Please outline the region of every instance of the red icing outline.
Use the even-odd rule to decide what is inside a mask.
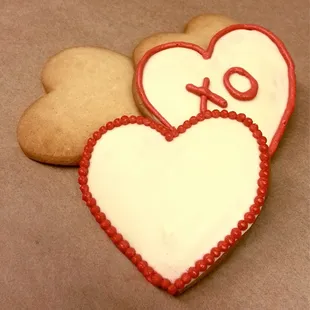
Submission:
[[[78,172],[79,176],[78,181],[83,198],[91,213],[99,224],[119,250],[131,261],[150,283],[165,290],[171,295],[175,295],[181,291],[188,283],[210,268],[215,262],[220,257],[238,240],[242,237],[242,232],[248,229],[248,226],[254,223],[261,210],[266,197],[269,180],[269,166],[270,162],[268,145],[257,125],[243,113],[238,114],[233,112],[215,110],[204,112],[190,118],[172,132],[162,125],[142,116],[124,116],[106,124],[96,131],[88,141],[84,149]],[[97,142],[105,134],[110,130],[122,126],[127,126],[131,124],[137,124],[148,127],[156,131],[164,137],[168,142],[173,140],[180,135],[185,133],[188,129],[198,123],[211,118],[227,118],[241,123],[251,131],[254,139],[256,139],[260,153],[260,170],[257,183],[257,196],[253,199],[253,203],[244,216],[224,239],[218,242],[211,251],[202,257],[192,266],[187,270],[173,283],[159,274],[151,267],[148,264],[123,237],[103,213],[89,190],[87,177],[92,153]]]
[[[286,108],[281,119],[277,130],[275,133],[269,146],[269,151],[271,156],[274,154],[283,135],[288,121],[293,111],[295,106],[296,88],[295,67],[292,59],[283,42],[278,37],[268,30],[258,25],[246,24],[235,24],[227,27],[218,32],[211,40],[207,49],[205,49],[195,44],[184,42],[172,42],[163,44],[155,47],[146,52],[145,54],[137,65],[136,78],[135,82],[137,91],[144,105],[148,110],[151,113],[165,126],[172,131],[174,128],[155,108],[148,99],[143,88],[143,70],[148,60],[155,54],[164,50],[172,48],[181,47],[191,49],[199,53],[205,59],[209,59],[212,55],[215,45],[219,39],[228,33],[237,30],[253,30],[258,31],[266,35],[277,47],[280,53],[284,59],[288,67],[289,89],[288,100]]]
[[[210,83],[210,79],[206,77],[203,81],[203,85],[200,87],[198,87],[192,84],[188,84],[186,85],[186,89],[190,92],[201,97],[200,108],[200,112],[205,112],[207,109],[207,100],[209,100],[222,108],[226,108],[227,106],[227,102],[225,99],[218,95],[212,92],[209,88]]]
[[[233,67],[229,69],[228,69],[226,73],[224,74],[223,81],[225,87],[232,97],[241,101],[246,101],[254,99],[256,97],[258,90],[258,83],[256,79],[247,71],[244,69],[240,67]],[[245,77],[249,80],[250,84],[250,89],[244,92],[239,91],[231,85],[230,78],[232,74],[238,74]]]

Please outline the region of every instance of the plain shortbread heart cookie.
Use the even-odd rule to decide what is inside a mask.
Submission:
[[[187,23],[184,29],[184,33],[160,33],[154,34],[140,41],[136,47],[133,52],[133,59],[136,66],[146,52],[154,47],[165,43],[179,41],[187,42],[191,43],[196,44],[204,48],[208,46],[211,38],[219,31],[228,26],[239,23],[231,18],[222,15],[216,14],[203,14],[194,17]]]
[[[80,47],[64,50],[50,59],[42,71],[42,83],[47,93],[27,108],[19,122],[17,132],[17,138],[21,148],[28,157],[39,162],[50,164],[76,166],[81,158],[83,147],[89,135],[101,124],[124,114],[140,114],[134,102],[131,88],[134,72],[133,64],[130,58],[103,48]],[[226,17],[218,15],[202,15],[195,18],[188,24],[187,31],[192,34],[187,36],[188,42],[201,43],[207,42],[215,32],[234,22]],[[167,34],[159,34],[149,43],[153,44],[167,40]],[[145,44],[143,48],[139,47],[134,52],[135,59],[144,52]],[[172,34],[183,38],[185,34]]]
[[[25,154],[30,158],[40,162],[59,165],[79,165],[84,145],[89,135],[104,122],[125,114],[131,114],[140,115],[133,99],[131,86],[133,75],[133,68],[131,60],[127,57],[103,48],[80,47],[62,51],[48,61],[42,73],[42,81],[47,93],[31,105],[24,113],[19,121],[17,133],[18,141]]]

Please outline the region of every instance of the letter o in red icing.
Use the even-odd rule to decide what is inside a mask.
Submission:
[[[223,78],[224,84],[227,90],[230,94],[233,97],[241,101],[246,101],[254,99],[256,97],[258,90],[258,83],[251,74],[246,71],[245,69],[238,67],[231,67],[225,74]],[[232,74],[238,74],[245,77],[249,80],[251,86],[249,87],[251,88],[244,92],[239,91],[235,88],[234,88],[230,82],[230,78]]]

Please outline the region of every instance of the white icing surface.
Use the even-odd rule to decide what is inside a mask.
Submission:
[[[203,59],[200,54],[192,50],[184,48],[173,48],[159,52],[151,57],[145,66],[143,78],[144,89],[149,101],[171,125],[178,126],[191,116],[196,115],[199,111],[200,97],[187,91],[185,86],[190,83],[198,87],[202,86],[204,77],[210,77],[210,90],[226,99],[228,103],[227,110],[245,114],[256,122],[270,143],[279,125],[287,104],[289,91],[288,67],[277,47],[267,36],[257,31],[236,30],[225,35],[216,43],[212,57],[208,60]],[[257,81],[259,85],[258,93],[255,99],[243,102],[235,99],[229,94],[223,83],[223,77],[226,71],[232,67],[241,67],[248,71]],[[245,91],[249,89],[249,81],[245,78],[234,73],[230,79],[232,85],[239,91]],[[221,109],[220,107],[208,101],[208,110]]]
[[[234,228],[253,202],[256,193],[259,170],[259,152],[257,143],[248,129],[238,122],[227,119],[210,119],[196,125],[169,144],[159,133],[144,126],[130,125],[117,128],[109,132],[99,140],[93,151],[88,177],[90,190],[102,210],[111,222],[138,253],[159,273],[173,281],[207,253]]]

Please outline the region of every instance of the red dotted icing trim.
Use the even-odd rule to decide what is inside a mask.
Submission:
[[[227,27],[215,34],[211,40],[207,49],[201,47],[192,43],[184,42],[171,42],[162,44],[147,51],[138,64],[136,70],[136,76],[135,85],[139,96],[144,105],[152,115],[166,127],[173,131],[173,127],[157,109],[152,104],[148,99],[143,86],[143,79],[144,69],[147,63],[152,56],[164,50],[174,48],[186,48],[197,52],[205,59],[211,58],[216,44],[222,37],[231,32],[237,30],[252,30],[257,31],[267,36],[277,47],[288,67],[289,91],[287,105],[278,127],[269,145],[269,152],[271,156],[274,154],[283,135],[288,121],[295,107],[296,89],[295,65],[290,55],[282,41],[278,37],[268,30],[258,25],[246,24],[236,24]],[[233,91],[233,87],[229,90],[234,93],[235,96],[242,96],[240,92]],[[200,109],[204,104],[205,99],[202,98]]]
[[[137,268],[146,279],[155,286],[160,288],[172,295],[176,295],[188,284],[202,273],[207,271],[210,267],[240,239],[245,231],[253,224],[260,213],[266,196],[269,180],[269,158],[268,147],[266,143],[266,138],[262,134],[257,125],[243,113],[238,114],[234,112],[222,111],[217,110],[211,111],[208,110],[204,112],[192,117],[177,128],[171,131],[162,125],[144,117],[140,116],[124,116],[106,124],[93,134],[87,141],[80,164],[78,181],[82,195],[82,197],[94,218],[116,246]],[[213,248],[187,270],[177,279],[173,283],[156,272],[135,250],[123,237],[112,224],[101,210],[89,189],[87,175],[91,157],[94,147],[99,139],[109,131],[121,126],[125,126],[133,124],[149,127],[163,135],[168,142],[173,140],[199,122],[206,120],[212,118],[227,118],[241,123],[251,131],[254,139],[256,139],[260,154],[260,170],[257,183],[257,194],[248,210],[245,214],[243,219],[236,223],[236,227],[232,228],[230,233]]]

